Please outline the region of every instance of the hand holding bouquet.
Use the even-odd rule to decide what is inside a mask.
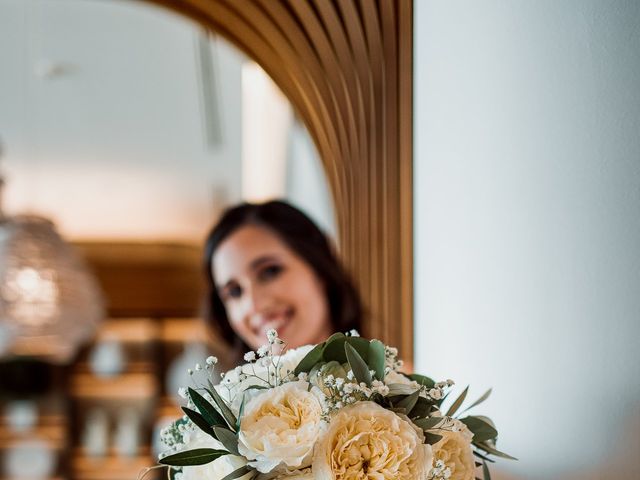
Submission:
[[[163,439],[169,450],[160,458],[160,463],[171,468],[176,480],[288,479],[351,480],[369,479],[422,480],[473,480],[480,471],[485,480],[490,478],[487,462],[491,462],[490,455],[512,458],[496,449],[497,432],[490,419],[480,416],[453,417],[466,399],[466,388],[444,414],[440,408],[453,381],[435,382],[426,376],[401,374],[402,362],[397,359],[397,350],[386,346],[378,340],[368,340],[355,335],[335,334],[320,345],[303,347],[280,354],[284,347],[275,331],[269,331],[267,345],[245,355],[247,363],[225,374],[220,384],[185,389],[182,393],[188,400],[188,406],[183,408],[185,416],[163,432]],[[204,368],[212,368],[216,360],[210,356]],[[488,398],[488,392],[466,410]]]

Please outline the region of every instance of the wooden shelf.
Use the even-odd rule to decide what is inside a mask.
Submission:
[[[50,445],[51,450],[60,450],[66,445],[68,429],[68,418],[61,415],[44,415],[38,418],[38,423],[31,428],[23,432],[10,427],[7,417],[3,415],[0,418],[0,449],[4,449],[15,446],[24,441],[35,439],[43,441]]]
[[[8,429],[0,428],[0,450],[14,447],[20,444],[34,439],[45,442],[51,450],[61,450],[64,448],[67,438],[66,426],[51,426],[40,426],[23,434],[14,432]]]
[[[67,480],[62,477],[45,477],[47,478],[39,479],[40,480]],[[0,477],[0,480],[17,480],[14,478],[4,477]]]
[[[118,318],[116,319],[108,319],[102,323],[95,338],[96,342],[115,339],[123,343],[137,344],[140,343],[144,344],[156,340],[159,333],[159,329],[158,322],[150,318]]]
[[[106,380],[113,379],[130,374],[152,374],[157,370],[157,365],[148,361],[128,361],[126,364],[126,373],[111,376],[97,377],[98,378],[102,378]],[[78,362],[73,369],[73,377],[80,375],[87,375],[96,376],[92,371],[90,365],[86,362]]]
[[[203,321],[197,318],[164,318],[161,325],[160,340],[165,343],[207,342],[211,339],[210,335],[207,331]]]
[[[135,479],[141,471],[148,467],[156,465],[156,463],[149,452],[148,448],[144,448],[142,454],[131,457],[118,456],[114,453],[101,457],[92,457],[84,455],[81,450],[76,450],[72,458],[71,467],[74,477],[83,480],[116,480]]]
[[[172,398],[166,396],[161,398],[157,406],[156,411],[156,418],[173,418],[177,419],[183,416],[184,414],[179,405],[174,402]]]
[[[97,377],[89,373],[80,373],[73,375],[70,384],[70,395],[76,399],[111,400],[134,400],[151,399],[156,395],[159,390],[159,380],[153,373],[128,373],[109,378],[103,378]]]

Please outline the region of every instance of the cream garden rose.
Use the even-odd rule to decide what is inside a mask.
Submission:
[[[438,460],[442,460],[451,473],[449,480],[473,480],[475,477],[475,463],[471,446],[473,435],[462,422],[456,421],[454,424],[457,431],[447,431],[439,430],[437,433],[443,437],[440,441],[433,445],[434,462]]]
[[[306,469],[302,471],[300,470],[289,473],[282,474],[277,476],[274,480],[312,480],[315,478],[311,469]]]
[[[432,461],[431,447],[424,444],[422,431],[406,419],[372,402],[364,401],[343,408],[331,419],[328,429],[320,440],[314,455],[313,466],[314,478],[320,480],[357,480],[371,478],[378,480],[426,480]]]
[[[256,396],[247,402],[240,427],[239,438],[239,453],[249,459],[249,464],[262,473],[266,473],[285,468],[296,469],[307,467],[311,464],[314,445],[323,428],[322,415],[323,411],[321,393],[315,388],[309,389],[309,382],[297,381],[284,384],[271,390],[257,391]]]
[[[268,367],[262,364],[263,357],[252,363],[248,363],[229,371],[225,373],[222,382],[215,387],[224,400],[228,402],[236,415],[238,414],[243,392],[252,386],[259,386],[264,387],[275,380],[270,374],[275,371],[274,365],[278,366],[279,379],[283,379],[293,372],[298,364],[307,354],[313,348],[313,344],[294,349],[288,350],[281,356],[274,356],[270,362]],[[244,380],[239,380],[242,373]]]

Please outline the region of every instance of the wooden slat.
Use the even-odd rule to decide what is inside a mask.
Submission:
[[[399,176],[400,196],[399,201],[400,225],[399,238],[401,274],[400,301],[401,336],[399,346],[405,354],[405,358],[413,358],[414,352],[413,334],[414,324],[413,279],[413,264],[414,260],[413,249],[413,138],[412,132],[413,122],[413,19],[412,0],[400,0],[398,11],[398,87],[399,97],[398,101],[399,159]]]
[[[393,285],[401,285],[400,270],[400,261],[393,262],[391,255],[398,255],[399,249],[398,235],[390,232],[400,232],[400,216],[391,215],[387,213],[398,211],[399,207],[399,195],[400,191],[398,165],[399,152],[398,147],[398,104],[397,60],[398,56],[396,23],[397,15],[397,3],[393,0],[381,0],[380,4],[381,14],[381,29],[383,54],[385,58],[384,69],[384,89],[388,93],[385,98],[384,108],[385,130],[386,131],[384,149],[384,175],[385,179],[381,196],[385,199],[382,208],[387,212],[382,216],[385,220],[383,228],[384,233],[383,250],[385,257],[383,263],[389,267],[382,288],[384,292],[389,292]],[[400,330],[397,325],[386,323],[384,335],[390,342],[400,346],[402,341],[398,334]],[[387,303],[382,307],[386,317],[400,311],[400,295],[392,295]],[[405,354],[404,347],[401,351]]]

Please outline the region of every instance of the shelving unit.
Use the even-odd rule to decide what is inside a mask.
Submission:
[[[116,480],[133,479],[145,468],[156,464],[152,442],[157,423],[163,419],[177,418],[183,414],[174,399],[166,390],[165,381],[167,367],[181,352],[183,344],[203,340],[203,330],[197,318],[115,318],[104,322],[94,343],[88,347],[75,364],[69,376],[69,396],[76,427],[72,439],[74,451],[70,464],[70,478],[81,480]],[[116,342],[125,361],[123,371],[113,375],[100,375],[92,371],[90,359],[91,351],[102,342]],[[109,448],[100,455],[87,453],[91,448],[83,444],[89,424],[90,413],[98,411],[109,420]],[[132,451],[116,446],[115,431],[128,411],[138,423],[131,435],[139,436],[140,441]],[[148,476],[154,479],[155,472]]]
[[[71,365],[53,370],[49,394],[36,398],[38,416],[37,423],[27,432],[19,435],[2,414],[7,404],[17,399],[0,399],[0,480],[4,480],[2,463],[7,453],[24,439],[37,439],[50,446],[58,461],[50,480],[134,480],[143,469],[157,465],[153,442],[160,421],[178,418],[182,413],[172,392],[167,390],[166,381],[169,368],[182,354],[185,344],[198,343],[209,352],[220,356],[222,352],[209,349],[212,345],[210,334],[198,318],[202,290],[199,246],[164,244],[77,243],[97,276],[106,298],[109,318],[103,322],[91,343],[85,346]],[[121,356],[112,368],[105,367],[103,355],[96,364],[95,347],[109,343],[118,345],[114,351]],[[91,441],[87,431],[92,412],[99,412],[103,425]],[[127,418],[133,418],[137,424],[130,433],[117,430],[127,423]],[[144,480],[158,480],[164,477],[162,472],[151,472]],[[86,445],[94,440],[96,445]]]

